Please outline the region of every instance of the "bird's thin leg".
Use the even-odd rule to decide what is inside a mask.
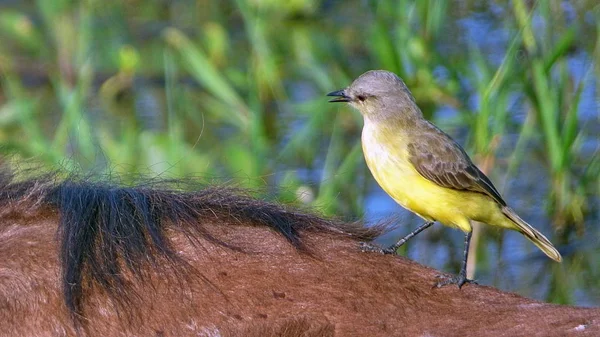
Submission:
[[[428,221],[417,228],[398,241],[394,244],[388,247],[383,249],[369,244],[363,243],[361,244],[363,251],[376,251],[385,254],[395,254],[398,248],[404,244],[410,239],[422,231],[431,226],[435,222],[431,221]]]
[[[401,239],[399,240],[394,244],[387,248],[382,251],[387,254],[391,254],[396,253],[397,249],[407,242],[410,239],[422,231],[434,224],[434,222],[432,221],[428,221],[423,224]]]
[[[465,236],[464,252],[463,259],[460,271],[458,275],[454,277],[449,277],[449,278],[442,276],[441,277],[446,279],[436,284],[437,288],[450,284],[456,284],[460,288],[466,283],[473,283],[477,284],[476,280],[471,280],[467,278],[466,274],[468,255],[469,249],[472,233],[470,230]]]

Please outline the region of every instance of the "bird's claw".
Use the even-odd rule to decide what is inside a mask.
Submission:
[[[460,290],[465,283],[472,284],[478,284],[476,280],[472,280],[467,278],[465,274],[460,273],[460,274],[455,276],[439,275],[436,276],[437,279],[443,279],[442,281],[438,282],[433,287],[440,288],[447,285],[456,284]]]
[[[389,248],[383,248],[377,245],[376,245],[369,243],[364,242],[360,242],[359,244],[361,251],[366,252],[374,252],[386,255],[389,254],[396,254],[396,250]]]
[[[362,252],[374,252],[384,254],[383,249],[380,247],[376,245],[369,243],[365,242],[361,242],[360,241],[359,246]]]

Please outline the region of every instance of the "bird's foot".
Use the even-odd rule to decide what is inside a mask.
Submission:
[[[441,281],[437,282],[433,287],[440,288],[444,286],[453,284],[457,285],[460,290],[462,286],[467,283],[472,284],[478,284],[476,280],[474,280],[468,279],[464,273],[459,273],[459,274],[455,276],[439,275],[435,278],[442,279]]]
[[[385,248],[380,247],[380,246],[365,242],[360,242],[359,244],[361,251],[366,252],[374,252],[386,255],[389,254],[396,254],[396,250],[391,247]]]

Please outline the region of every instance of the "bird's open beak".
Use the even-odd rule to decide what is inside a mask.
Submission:
[[[350,102],[350,97],[349,97],[345,94],[344,90],[339,90],[327,94],[327,96],[330,96],[337,97],[328,101],[330,102]]]

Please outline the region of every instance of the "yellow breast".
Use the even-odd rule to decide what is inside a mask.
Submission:
[[[362,135],[362,146],[366,162],[372,174],[381,187],[400,205],[427,220],[434,220],[450,226],[457,227],[466,231],[470,230],[469,218],[466,213],[472,212],[465,208],[464,198],[471,198],[474,193],[466,193],[442,187],[428,180],[420,175],[409,161],[409,157],[406,145],[408,141],[400,132],[396,134],[388,134],[380,132],[370,123],[365,122]]]

